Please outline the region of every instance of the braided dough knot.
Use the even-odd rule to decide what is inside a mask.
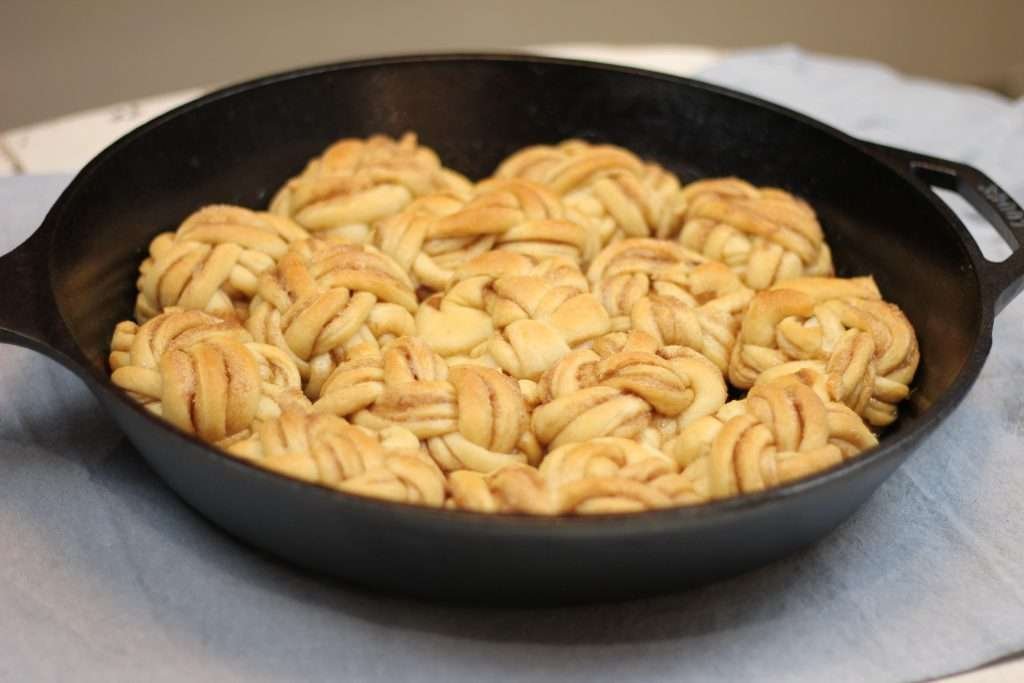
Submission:
[[[417,332],[434,349],[449,359],[452,364],[468,362],[500,368],[515,378],[535,380],[573,348],[607,333],[611,329],[608,314],[589,290],[586,280],[572,262],[561,258],[547,259],[526,268],[500,267],[493,255],[481,258],[495,267],[493,272],[485,272],[487,267],[471,261],[444,295],[436,295],[425,301],[417,313]],[[514,262],[521,256],[508,252],[492,252],[505,255],[504,261]]]
[[[578,443],[568,444],[551,451],[538,468],[552,486],[558,487],[591,477],[606,478],[619,477],[641,482],[649,482],[665,474],[676,472],[678,468],[673,460],[659,451],[625,438],[605,437]]]
[[[734,273],[722,264],[706,261],[699,255],[671,242],[649,239],[629,239],[610,245],[591,264],[587,277],[594,283],[594,292],[611,316],[612,329],[620,331],[637,330],[652,336],[660,346],[685,346],[701,353],[726,372],[742,314],[753,294]]]
[[[685,203],[680,194],[680,184],[676,176],[656,164],[645,163],[628,150],[611,145],[595,145],[579,140],[569,140],[555,146],[539,145],[525,148],[509,157],[499,166],[495,176],[502,178],[522,178],[544,184],[562,198],[566,205],[588,218],[602,246],[623,238],[655,236],[661,238],[673,237],[681,228]]]
[[[631,239],[618,242],[604,249],[592,263],[587,273],[596,294],[616,321],[627,317],[634,306],[643,298],[653,296],[675,299],[693,308],[724,313],[734,317],[738,323],[754,293],[742,283],[738,276],[722,264],[706,260],[698,254],[671,242],[647,239]],[[619,328],[627,324],[615,322]]]
[[[126,366],[134,366],[151,370],[157,369],[161,358],[165,352],[174,348],[187,347],[198,342],[218,337],[228,337],[244,342],[251,341],[251,337],[237,324],[200,311],[170,307],[142,325],[132,321],[122,321],[116,326],[112,339],[109,360],[111,371]]]
[[[291,243],[308,237],[307,232],[287,218],[228,205],[213,205],[202,208],[188,217],[175,232],[163,232],[150,243],[149,256],[141,265],[135,312],[137,320],[144,322],[171,306],[205,311],[223,318],[245,320],[248,301],[256,292],[259,275],[272,268]]]
[[[467,470],[459,470],[450,473],[448,480],[451,496],[448,504],[450,508],[487,513],[521,513],[539,515],[555,515],[560,511],[553,491],[544,478],[536,468],[512,463],[488,474]]]
[[[734,269],[752,289],[761,290],[781,281],[803,276],[830,276],[833,272],[831,254],[813,209],[802,200],[784,191],[773,188],[757,188],[737,178],[720,178],[694,182],[682,189],[681,196],[686,202],[685,223],[678,238],[682,244]]]
[[[388,346],[382,353],[365,350],[356,358],[340,365],[324,385],[323,395],[315,406],[316,411],[346,416],[355,424],[378,430],[393,426],[403,427],[416,436],[430,455],[445,472],[464,468],[488,473],[506,464],[539,458],[539,452],[527,427],[527,409],[518,383],[498,371],[480,366],[460,366],[450,369],[441,357],[434,353],[419,338],[403,338]]]
[[[611,514],[661,508],[670,505],[673,499],[661,490],[669,477],[677,476],[675,463],[660,452],[627,439],[602,438],[583,443],[568,444],[551,452],[541,464],[539,470],[519,465],[508,465],[488,475],[466,471],[453,472],[450,476],[451,507],[482,512],[525,513],[539,515],[574,514]]]
[[[422,381],[427,382],[442,381],[447,377],[448,367],[444,360],[430,350],[420,339],[413,337],[402,337],[388,344],[383,351],[367,344],[354,349],[347,360],[338,366],[324,383],[320,398],[313,407],[318,412],[345,416],[357,413],[372,406],[383,393],[386,385],[396,385]]]
[[[709,416],[688,426],[667,448],[683,469],[683,477],[693,484],[694,490],[716,499],[762,490],[804,477],[834,465],[877,444],[877,440],[860,418],[845,405],[823,398],[813,387],[813,378],[806,375],[790,375],[782,380],[755,386],[746,399],[728,404],[715,416]]]
[[[581,349],[570,353],[542,377],[539,388],[541,403],[532,414],[532,428],[539,442],[552,448],[605,436],[638,437],[655,446],[693,420],[715,413],[726,400],[726,388],[720,371],[704,357],[687,349],[678,349],[676,357],[669,359],[647,352],[625,350],[602,358],[593,350]]]
[[[490,179],[478,184],[472,199],[445,194],[429,196],[415,202],[404,211],[378,224],[373,235],[374,243],[391,256],[416,278],[418,284],[440,292],[451,284],[457,269],[470,259],[495,249],[520,253],[536,262],[550,257],[564,257],[577,264],[593,257],[594,246],[590,232],[580,223],[580,219],[567,211],[558,198],[542,186],[527,181]]]
[[[291,217],[308,230],[356,243],[364,243],[368,240],[371,226],[376,221],[398,213],[417,197],[447,191],[468,197],[472,184],[459,174],[442,166],[435,152],[429,148],[419,145],[415,134],[407,133],[397,140],[379,134],[365,139],[343,139],[329,146],[321,156],[310,161],[301,174],[288,181],[277,193],[271,202],[270,209],[275,214]]]
[[[277,419],[260,424],[251,437],[230,446],[227,450],[232,454],[284,475],[343,491],[381,499],[438,507],[444,503],[445,494],[444,476],[433,462],[415,451],[395,451],[387,448],[387,441],[364,429],[350,425],[336,416],[324,414],[309,414],[288,410]]]
[[[325,379],[353,348],[367,344],[375,347],[401,336],[413,333],[416,325],[411,313],[416,310],[416,297],[409,279],[391,259],[370,246],[352,245],[316,239],[297,243],[282,259],[278,267],[261,279],[259,293],[253,301],[247,327],[256,340],[275,345],[290,355],[306,381],[306,392],[313,400],[319,396]]]
[[[837,279],[801,278],[783,283],[754,297],[742,326],[730,361],[729,374],[731,381],[739,387],[748,387],[757,382],[768,381],[796,371],[806,370],[820,374],[827,385],[828,399],[843,402],[874,426],[885,426],[895,420],[897,404],[909,396],[909,384],[919,363],[919,349],[913,328],[898,307],[882,300],[872,278]]]
[[[129,325],[121,325],[115,333],[112,381],[145,407],[185,431],[211,442],[222,442],[249,429],[255,421],[276,418],[284,408],[307,409],[310,405],[301,392],[301,382],[298,370],[287,356],[274,347],[251,342],[247,333],[236,325],[209,322],[195,324],[197,313],[172,309],[134,330],[134,338],[129,340]],[[128,350],[123,349],[126,341],[130,341]]]
[[[566,444],[550,452],[541,463],[539,471],[554,491],[560,512],[564,514],[604,514],[636,511],[666,507],[671,504],[671,499],[657,485],[660,478],[677,474],[678,467],[674,461],[659,451],[625,438],[604,437],[578,443]]]

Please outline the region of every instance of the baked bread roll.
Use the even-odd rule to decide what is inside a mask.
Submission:
[[[781,281],[803,276],[830,276],[834,273],[830,251],[814,210],[804,201],[782,190],[774,188],[758,188],[738,178],[720,178],[697,181],[686,186],[679,195],[685,200],[685,222],[679,236],[680,243],[714,260],[722,262],[737,272],[747,286],[755,290],[766,289]]]
[[[898,306],[883,301],[873,278],[858,278],[803,278],[787,281],[755,296],[744,319],[730,363],[729,378],[735,386],[746,388],[755,384],[761,374],[772,370],[771,379],[801,369],[812,370],[826,377],[831,399],[846,403],[871,424],[880,427],[891,423],[896,418],[896,405],[909,395],[909,386],[921,356],[913,328]]]
[[[556,257],[535,263],[517,252],[493,251],[472,260],[456,273],[454,282],[445,293],[432,296],[422,303],[417,313],[417,334],[452,364],[473,363],[499,368],[514,378],[535,380],[571,350],[609,332],[611,328],[608,313],[590,292],[588,283],[573,261]]]
[[[672,242],[650,239],[626,239],[604,248],[587,271],[593,290],[611,316],[611,328],[616,331],[641,331],[653,337],[660,346],[684,346],[703,354],[724,372],[728,369],[729,360],[742,316],[753,294],[730,269],[720,263],[706,260],[701,256]]]
[[[721,499],[744,493],[756,492],[787,483],[833,466],[877,444],[877,439],[858,416],[843,404],[825,400],[803,381],[786,381],[761,384],[753,388],[745,399],[729,403],[715,416],[708,416],[687,426],[674,441],[666,445],[666,450],[683,469],[675,486],[680,490],[688,490],[698,497]]]
[[[150,244],[148,258],[141,264],[135,313],[137,322],[144,323],[168,307],[201,310],[226,319],[246,320],[249,301],[255,293],[260,274],[270,269],[294,241],[308,238],[308,233],[289,219],[263,212],[255,212],[238,206],[212,205],[198,210],[187,218],[175,232],[160,233]]]
[[[602,246],[624,238],[643,237],[672,238],[678,233],[682,224],[685,203],[680,194],[680,184],[675,175],[656,164],[644,162],[630,151],[613,145],[596,145],[580,140],[568,140],[554,146],[540,145],[524,148],[502,162],[494,174],[499,178],[520,178],[543,184],[562,198],[566,205],[587,218]]]
[[[552,515],[612,514],[669,507],[674,501],[662,489],[661,480],[678,472],[678,464],[661,452],[624,438],[604,437],[560,447],[548,454],[538,469],[517,465],[509,465],[489,474],[465,471],[452,472],[449,478],[450,498],[448,504],[451,508],[483,512]]]
[[[518,464],[510,464],[487,474],[468,470],[455,470],[448,475],[449,498],[445,506],[454,509],[495,514],[513,514],[554,515],[559,514],[559,505],[552,490],[547,481],[536,468]]]
[[[373,236],[373,243],[396,260],[415,280],[418,285],[434,291],[442,291],[450,285],[457,269],[473,258],[494,249],[518,252],[536,261],[558,256],[581,264],[591,259],[596,249],[591,233],[583,224],[581,218],[569,211],[555,195],[541,185],[525,181],[492,179],[478,183],[471,199],[447,193],[429,196],[415,202],[402,212],[377,224]]]
[[[434,463],[415,448],[418,442],[410,433],[403,436],[378,434],[349,424],[334,415],[306,413],[289,409],[276,419],[261,423],[250,437],[227,447],[229,453],[265,468],[299,480],[315,483],[338,490],[391,501],[438,507],[445,502],[445,477]],[[407,445],[411,439],[413,449],[389,447],[389,435],[391,440]]]
[[[608,436],[633,438],[654,447],[659,447],[692,421],[715,413],[725,402],[728,393],[721,373],[707,358],[688,349],[676,348],[669,358],[650,352],[634,350],[628,346],[622,351],[615,352],[603,358],[592,349],[582,349],[571,352],[545,374],[539,384],[539,404],[533,411],[531,421],[533,431],[539,443],[552,450],[566,444]]]
[[[413,317],[417,304],[411,281],[392,259],[368,245],[353,245],[321,239],[297,242],[281,260],[280,265],[262,277],[257,295],[252,302],[247,328],[257,341],[272,344],[289,354],[304,378],[306,394],[313,400],[319,397],[322,384],[351,348],[365,344],[376,347],[393,339],[414,333],[415,323]]]
[[[604,437],[562,446],[550,452],[541,463],[539,470],[554,491],[560,514],[610,514],[668,507],[672,500],[653,484],[661,477],[676,473],[678,465],[660,451],[625,438]]]
[[[314,411],[346,417],[351,423],[377,431],[396,426],[406,429],[417,437],[426,451],[445,472],[461,469],[489,472],[511,463],[536,462],[541,453],[529,429],[527,407],[518,384],[511,378],[494,369],[468,365],[451,368],[420,339],[406,336],[390,344],[381,352],[364,347],[349,360],[339,365],[324,384],[321,397],[314,405]]]
[[[353,243],[366,243],[373,222],[399,212],[416,198],[444,191],[467,197],[471,190],[471,183],[460,174],[442,166],[437,154],[430,148],[419,145],[415,134],[407,133],[397,140],[384,135],[375,135],[365,139],[347,138],[335,142],[318,157],[310,161],[302,173],[285,183],[271,201],[270,212],[289,217],[308,230],[322,236],[338,237]]]
[[[302,393],[299,371],[288,356],[275,347],[252,342],[248,333],[235,323],[226,322],[198,312],[169,309],[141,326],[129,321],[122,322],[115,331],[110,362],[113,369],[111,380],[147,409],[183,430],[211,442],[219,442],[245,434],[257,421],[277,418],[284,409],[309,410],[310,404]]]

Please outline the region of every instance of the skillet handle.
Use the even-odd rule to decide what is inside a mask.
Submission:
[[[39,230],[12,251],[0,257],[0,343],[9,343],[32,349],[63,361],[70,355],[74,355],[70,336],[58,312],[51,284],[48,259],[50,241],[45,228]]]
[[[1024,289],[1024,210],[1006,191],[980,170],[968,165],[869,142],[870,147],[907,169],[919,179],[929,185],[957,192],[992,225],[1014,252],[1002,262],[993,262],[986,258],[980,274],[985,284],[994,295],[994,310],[997,314]]]

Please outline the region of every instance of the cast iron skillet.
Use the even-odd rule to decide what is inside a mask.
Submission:
[[[552,59],[489,55],[406,57],[353,62],[289,72],[218,91],[146,124],[105,150],[77,176],[30,239],[0,261],[0,340],[36,349],[70,368],[82,378],[158,474],[190,505],[232,535],[302,566],[371,586],[438,598],[543,602],[611,599],[666,591],[740,572],[788,554],[815,541],[848,517],[954,408],[977,377],[991,345],[992,318],[1024,285],[1024,215],[1012,200],[981,172],[964,165],[858,141],[789,110],[704,83],[631,69]],[[704,506],[605,518],[539,519],[430,510],[355,497],[290,480],[224,456],[144,412],[108,382],[105,358],[114,323],[131,316],[136,271],[150,239],[205,203],[223,202],[263,208],[278,186],[336,138],[413,130],[451,166],[477,179],[489,174],[504,156],[525,145],[578,137],[621,144],[672,169],[685,179],[736,173],[756,183],[782,186],[809,199],[819,213],[842,274],[875,274],[883,292],[905,310],[920,337],[922,363],[901,418],[879,447],[841,466],[789,486]],[[958,191],[990,221],[1016,252],[1002,264],[986,261],[962,224],[928,186]]]

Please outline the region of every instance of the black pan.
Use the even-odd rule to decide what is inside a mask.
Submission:
[[[31,239],[0,260],[0,340],[36,349],[73,370],[84,380],[153,468],[186,502],[230,534],[297,564],[373,587],[441,598],[536,602],[611,599],[672,590],[756,567],[813,543],[849,516],[954,408],[977,377],[990,348],[993,316],[1024,286],[1024,213],[983,173],[960,164],[862,142],[780,107],[704,83],[631,69],[532,57],[488,56],[428,56],[353,62],[286,73],[218,91],[146,124],[108,148],[75,178]],[[623,145],[672,169],[684,179],[736,173],[758,184],[780,185],[812,201],[821,218],[842,274],[874,274],[886,296],[903,307],[919,334],[922,363],[901,418],[878,448],[831,470],[778,489],[697,507],[602,518],[543,519],[431,510],[365,499],[290,480],[232,459],[149,415],[109,383],[105,358],[114,323],[131,316],[136,272],[149,240],[203,204],[219,201],[263,208],[277,187],[337,137],[415,131],[451,166],[475,178],[487,176],[504,156],[525,145],[577,137]],[[1017,252],[1002,264],[986,261],[962,224],[928,186],[955,190],[977,208]]]

